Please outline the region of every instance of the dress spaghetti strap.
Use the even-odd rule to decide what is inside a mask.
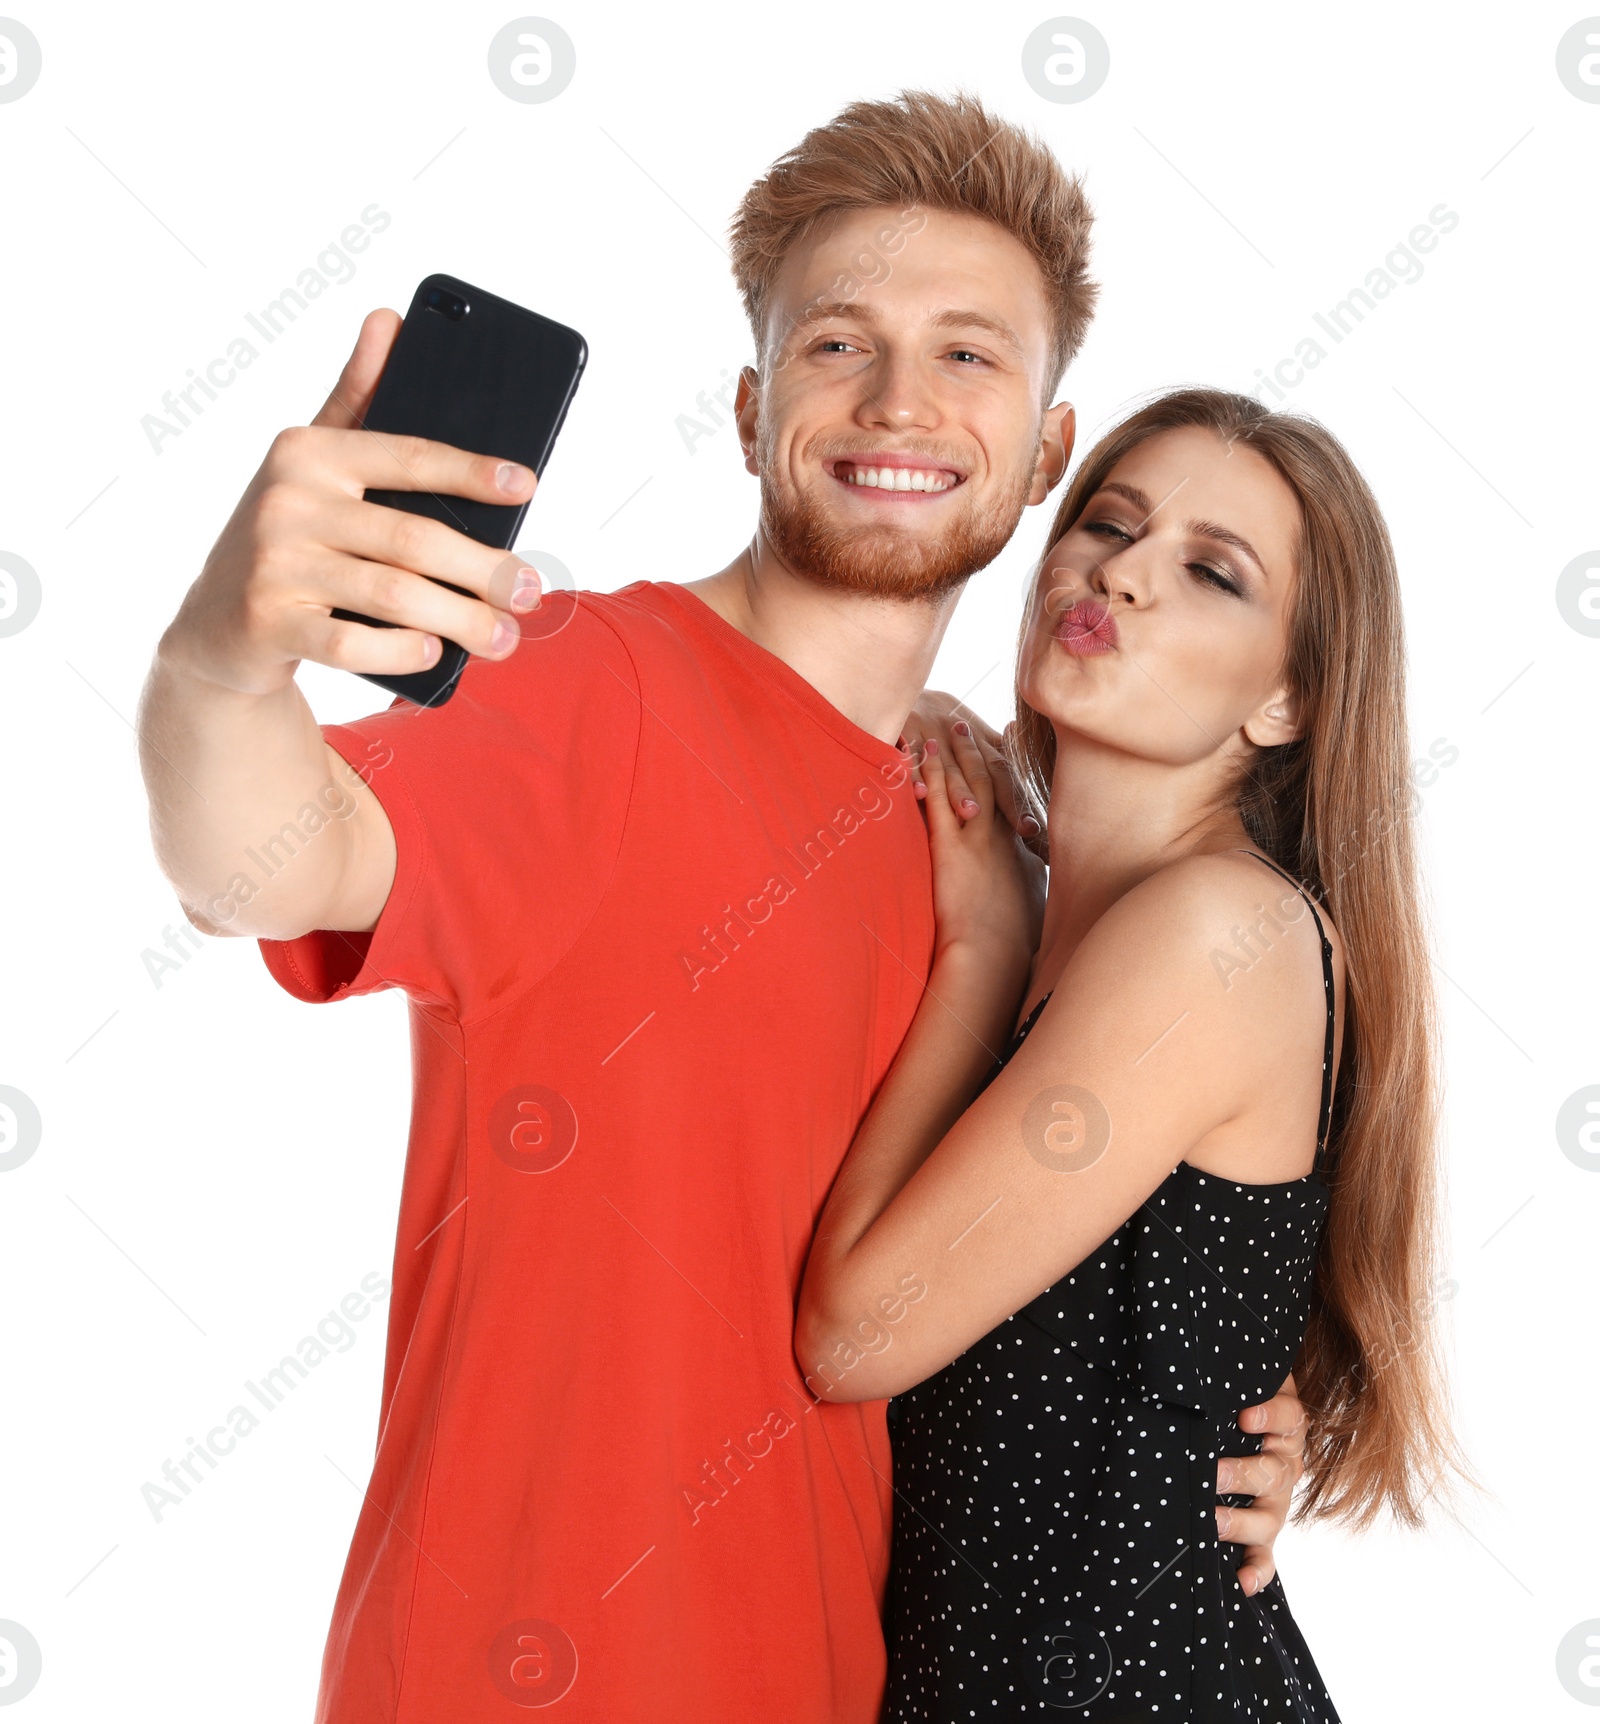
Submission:
[[[1283,869],[1258,852],[1241,848],[1239,852],[1255,857],[1295,887],[1311,910],[1319,935],[1326,1006],[1326,1017],[1318,1136],[1314,1165],[1318,1174],[1323,1171],[1327,1139],[1331,1124],[1335,1035],[1335,994],[1332,964],[1332,949],[1313,899],[1297,881]]]

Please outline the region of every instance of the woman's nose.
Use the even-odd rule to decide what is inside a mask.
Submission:
[[[1147,565],[1149,553],[1138,543],[1119,550],[1113,556],[1097,559],[1089,572],[1089,586],[1094,596],[1107,604],[1118,598],[1134,609],[1148,603],[1151,590],[1150,572]]]

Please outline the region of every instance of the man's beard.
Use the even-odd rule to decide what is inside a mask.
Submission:
[[[763,457],[760,521],[764,537],[788,569],[818,584],[871,597],[911,601],[935,600],[962,586],[975,573],[989,564],[1009,542],[1026,504],[1033,473],[1025,469],[983,508],[961,511],[946,529],[930,538],[891,524],[839,526],[811,499],[772,479],[777,464]],[[838,483],[825,473],[824,484]]]

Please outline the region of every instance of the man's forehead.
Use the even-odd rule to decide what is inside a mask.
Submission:
[[[779,343],[832,322],[852,321],[860,325],[981,331],[1022,359],[1030,346],[1048,345],[1049,310],[1042,269],[1020,241],[989,219],[964,212],[864,208],[838,212],[791,251],[778,274],[769,303],[770,337]]]

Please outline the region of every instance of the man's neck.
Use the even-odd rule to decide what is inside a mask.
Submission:
[[[910,602],[870,597],[812,582],[793,574],[766,550],[759,536],[720,572],[683,584],[727,622],[785,663],[858,727],[888,743],[894,744],[930,673],[937,650],[959,596],[959,590],[936,600]]]

